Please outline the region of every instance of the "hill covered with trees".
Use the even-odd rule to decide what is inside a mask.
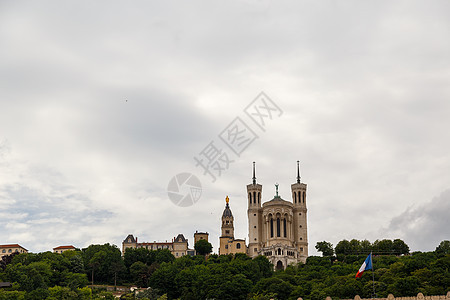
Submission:
[[[329,242],[320,242],[315,246],[322,249],[323,257],[313,256],[309,257],[305,264],[290,266],[285,270],[274,272],[273,267],[263,255],[253,259],[244,254],[231,255],[187,256],[176,259],[166,250],[128,249],[123,257],[119,249],[113,245],[93,245],[81,250],[65,252],[61,254],[47,252],[37,254],[27,253],[5,257],[0,263],[0,280],[13,283],[12,288],[0,289],[0,299],[113,299],[112,293],[88,288],[89,283],[131,285],[151,288],[136,298],[159,299],[272,299],[296,299],[300,297],[306,300],[322,300],[329,296],[335,299],[353,298],[357,294],[363,297],[370,297],[372,293],[372,273],[368,270],[361,279],[355,279],[355,275],[367,255],[354,240],[345,242],[341,241],[334,249]],[[405,296],[414,296],[421,291],[425,295],[445,295],[450,289],[450,241],[444,241],[432,252],[416,252],[406,255],[383,254],[386,249],[377,254],[372,246],[380,242],[369,243],[374,255],[373,260],[375,285],[377,297],[385,297],[392,292],[396,297]],[[133,295],[124,295],[122,299],[133,299]],[[395,241],[381,243],[393,245]]]

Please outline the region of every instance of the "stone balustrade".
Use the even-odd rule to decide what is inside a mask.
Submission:
[[[450,300],[450,290],[446,295],[430,296],[425,296],[421,293],[418,293],[417,296],[409,297],[394,297],[394,295],[390,294],[385,298],[362,298],[358,295],[357,295],[352,299],[342,299],[345,300],[370,300],[374,299],[381,300]],[[332,300],[332,297],[328,297],[324,300]],[[297,300],[302,300],[302,298],[298,298]]]

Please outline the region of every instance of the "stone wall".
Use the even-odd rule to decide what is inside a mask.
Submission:
[[[362,298],[358,295],[355,296],[354,299],[344,299],[347,300],[367,300],[371,299],[384,300],[450,300],[450,290],[446,295],[432,296],[425,296],[421,293],[418,293],[417,296],[413,297],[395,297],[391,294],[389,294],[387,298]],[[332,300],[332,298],[327,296],[326,300]],[[302,298],[298,298],[298,300],[300,299]]]

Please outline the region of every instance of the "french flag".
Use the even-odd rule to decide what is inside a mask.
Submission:
[[[372,254],[373,253],[369,254],[369,255],[361,266],[356,275],[355,278],[361,278],[364,272],[365,271],[371,269],[369,270],[373,270],[372,265]]]

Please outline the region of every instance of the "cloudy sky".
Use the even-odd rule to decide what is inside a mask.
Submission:
[[[248,239],[246,184],[251,183],[252,162],[256,161],[256,179],[263,185],[263,201],[272,199],[278,181],[281,197],[290,201],[290,185],[296,181],[296,161],[300,160],[302,181],[308,184],[309,252],[314,255],[316,242],[326,240],[334,244],[343,239],[368,239],[401,238],[414,250],[433,251],[440,241],[450,238],[450,38],[450,1],[440,1],[179,1],[90,1],[78,2],[42,1],[1,1],[0,6],[0,244],[17,243],[34,252],[50,250],[56,246],[70,244],[80,248],[107,242],[120,246],[127,234],[132,233],[142,241],[166,241],[181,233],[192,243],[194,231],[207,231],[217,253],[220,219],[228,194],[235,219],[235,236]],[[202,187],[200,200],[188,207],[176,206],[167,194],[169,180],[179,173],[191,173],[199,179]],[[237,117],[255,137],[237,156],[220,137]],[[262,91],[279,108],[260,128],[245,112]],[[228,166],[213,180],[196,162],[212,144],[220,151],[220,157],[230,159]]]

